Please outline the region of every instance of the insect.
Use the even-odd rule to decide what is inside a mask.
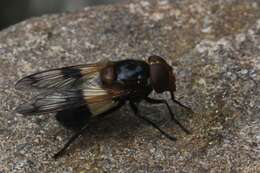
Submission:
[[[175,142],[175,137],[167,133],[147,117],[141,115],[137,105],[143,100],[152,104],[165,104],[167,107],[172,120],[179,125],[183,132],[190,133],[175,117],[167,101],[162,99],[155,99],[148,96],[153,90],[159,94],[166,91],[170,92],[172,101],[181,106],[191,111],[193,110],[174,99],[174,93],[176,90],[175,77],[171,66],[161,57],[154,55],[149,57],[147,61],[129,59],[125,60],[100,62],[89,64],[65,67],[36,73],[23,78],[17,82],[16,89],[36,89],[40,91],[46,91],[39,94],[33,101],[21,105],[17,107],[16,111],[21,114],[27,115],[31,115],[56,112],[56,119],[64,126],[70,128],[76,127],[78,128],[74,135],[69,139],[62,149],[55,154],[54,158],[61,156],[71,143],[85,131],[93,121],[100,120],[105,116],[115,111],[128,102],[135,116],[148,123],[166,137]]]

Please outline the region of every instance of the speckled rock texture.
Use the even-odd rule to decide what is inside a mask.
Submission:
[[[0,173],[13,173],[22,172],[31,173],[40,172],[47,173],[51,172],[64,173],[78,172],[83,173],[101,172],[176,173],[206,172],[219,173],[232,172],[253,173],[260,172],[260,2],[256,0],[197,0],[165,1],[131,1],[120,4],[87,8],[79,12],[44,16],[30,19],[10,27],[0,32],[0,167]],[[20,103],[31,98],[29,93],[14,90],[14,85],[17,80],[26,75],[42,70],[69,65],[92,62],[104,59],[116,60],[129,58],[144,59],[153,54],[165,57],[172,65],[176,74],[177,82],[176,99],[189,106],[196,112],[192,115],[176,105],[171,104],[177,117],[188,128],[192,131],[192,135],[187,135],[175,124],[166,120],[169,119],[166,108],[162,105],[150,106],[144,103],[140,105],[143,114],[150,117],[155,121],[163,121],[161,127],[178,138],[177,142],[171,142],[147,124],[135,118],[127,105],[102,122],[95,124],[67,150],[66,155],[55,161],[51,157],[65,142],[73,133],[61,127],[56,121],[53,114],[25,117],[14,112],[15,107]],[[167,93],[159,97],[170,99]]]

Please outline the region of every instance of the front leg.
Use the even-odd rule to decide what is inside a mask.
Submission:
[[[188,134],[191,134],[191,132],[182,125],[175,117],[167,101],[162,99],[154,99],[149,97],[145,97],[147,98],[143,99],[149,103],[154,104],[164,104],[166,105],[171,116],[171,118],[174,122],[180,126],[182,130]]]
[[[184,108],[188,110],[192,113],[194,113],[192,109],[187,106],[176,100],[174,95],[173,92],[170,92],[171,96],[173,102]]]
[[[143,116],[140,115],[137,107],[134,102],[131,102],[130,100],[130,106],[134,113],[134,115],[135,115],[139,118],[145,121],[150,124],[164,135],[164,136],[173,141],[176,141],[177,140],[176,137],[172,136],[168,134],[164,131],[158,126],[153,122],[147,118]]]

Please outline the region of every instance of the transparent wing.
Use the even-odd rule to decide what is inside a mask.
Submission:
[[[107,64],[105,63],[95,63],[93,64],[89,64],[74,66],[67,67],[49,70],[41,72],[36,73],[23,78],[17,82],[16,86],[14,87],[17,89],[23,90],[28,89],[42,89],[51,90],[62,89],[75,88],[79,87],[82,83],[91,79],[98,74],[98,72]]]
[[[120,97],[124,95],[124,91],[120,90],[107,90],[99,87],[93,88],[89,88],[82,90],[72,90],[74,89],[55,91],[44,95],[40,95],[34,99],[31,103],[27,103],[19,106],[16,110],[18,113],[26,115],[46,113],[56,112],[58,111],[85,106],[89,109],[93,116],[101,113],[117,105]]]

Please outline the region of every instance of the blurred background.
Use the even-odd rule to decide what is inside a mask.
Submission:
[[[120,2],[125,0],[1,0],[0,13],[0,30],[1,30],[11,25],[31,17],[35,16],[39,16],[43,14],[58,13],[63,12],[74,11],[85,7],[86,6],[90,6],[108,4]]]

